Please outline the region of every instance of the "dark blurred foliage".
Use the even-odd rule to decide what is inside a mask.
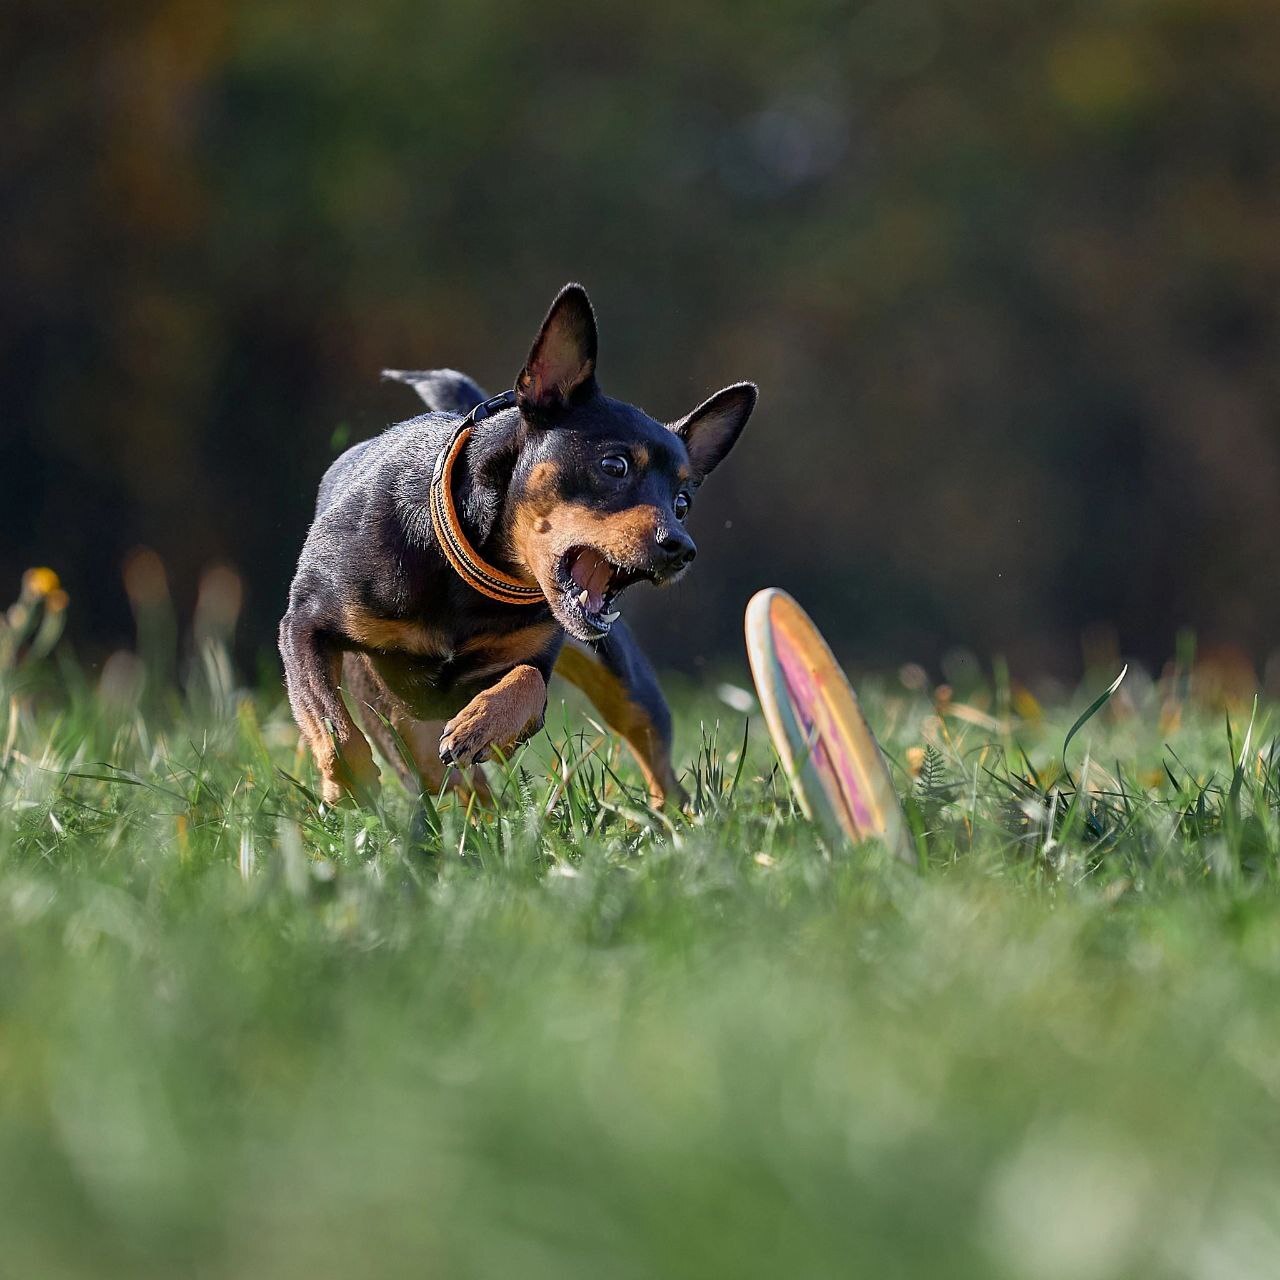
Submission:
[[[5,9],[0,147],[1,579],[46,561],[65,579],[82,648],[112,644],[128,627],[119,566],[130,547],[154,546],[189,606],[202,565],[230,560],[248,577],[248,649],[269,646],[320,474],[336,447],[415,410],[409,392],[377,384],[381,366],[458,366],[495,391],[509,385],[550,296],[568,278],[587,283],[601,319],[604,387],[672,418],[724,383],[749,376],[763,386],[759,415],[694,515],[703,556],[687,588],[631,604],[661,662],[685,666],[738,653],[742,605],[760,584],[790,586],[847,655],[861,662],[932,660],[957,643],[1034,668],[1077,668],[1082,630],[1105,619],[1128,651],[1159,660],[1182,624],[1264,656],[1280,624],[1280,10],[1261,1],[797,0],[716,5],[404,0],[176,0],[98,5],[17,0]]]

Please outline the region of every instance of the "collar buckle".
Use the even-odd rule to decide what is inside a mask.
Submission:
[[[489,417],[498,412],[516,404],[517,394],[513,388],[490,398],[475,406],[467,416],[466,421],[477,422]]]

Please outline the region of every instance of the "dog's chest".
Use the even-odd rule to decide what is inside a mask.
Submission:
[[[375,618],[364,611],[350,611],[345,619],[349,636],[367,652],[381,676],[392,691],[410,706],[432,716],[449,710],[457,702],[519,665],[543,656],[554,642],[559,627],[549,620],[505,629],[462,635],[418,621]]]

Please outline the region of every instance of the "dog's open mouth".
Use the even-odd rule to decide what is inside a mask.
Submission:
[[[561,611],[595,639],[606,635],[620,614],[613,606],[616,598],[625,588],[642,579],[652,579],[652,574],[643,570],[627,569],[611,561],[597,549],[587,546],[572,547],[560,558],[556,577]]]

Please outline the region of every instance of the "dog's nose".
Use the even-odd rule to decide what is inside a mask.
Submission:
[[[696,546],[690,536],[679,528],[667,531],[659,531],[658,546],[663,555],[668,572],[674,572],[687,566],[697,556]]]

